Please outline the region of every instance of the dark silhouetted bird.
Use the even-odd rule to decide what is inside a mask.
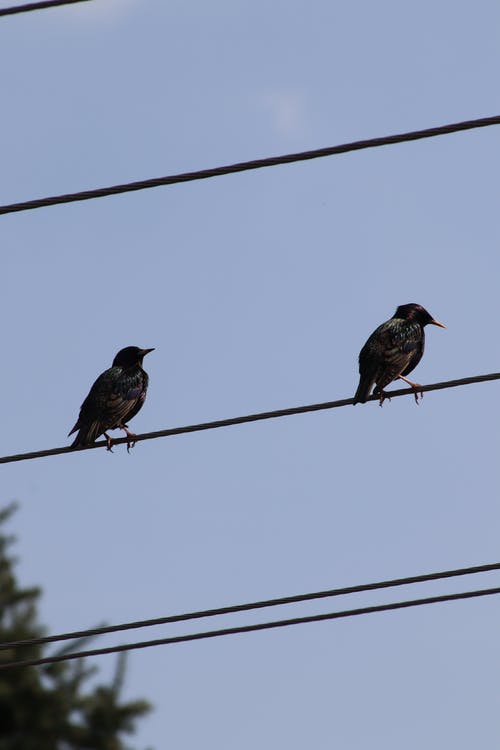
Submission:
[[[72,445],[73,447],[91,445],[102,433],[106,437],[107,450],[111,450],[112,440],[106,432],[107,430],[119,428],[124,430],[127,436],[127,451],[135,444],[133,440],[134,434],[128,430],[126,422],[134,417],[144,405],[149,379],[148,375],[142,368],[143,357],[154,349],[141,349],[132,345],[119,351],[113,361],[112,366],[98,377],[81,407],[78,419],[70,434],[79,431]]]
[[[379,395],[381,406],[387,395],[383,389],[394,380],[400,378],[413,388],[416,402],[418,403],[418,390],[421,386],[408,380],[406,376],[416,367],[423,355],[425,342],[424,328],[428,323],[444,328],[444,324],[436,320],[419,304],[411,303],[398,307],[393,317],[378,327],[368,339],[359,354],[359,365],[360,379],[353,403],[365,403],[375,385],[374,394]]]

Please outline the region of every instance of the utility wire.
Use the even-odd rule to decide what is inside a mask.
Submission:
[[[0,215],[66,203],[91,199],[162,186],[203,179],[261,168],[297,162],[369,148],[405,142],[500,124],[500,116],[492,116],[409,132],[347,143],[335,146],[242,162],[230,165],[138,181],[101,188],[59,195],[0,206]]]
[[[347,406],[353,404],[353,398],[339,400],[269,411],[231,418],[167,429],[134,435],[135,442],[182,434],[190,433],[253,422]],[[106,441],[99,441],[90,445],[78,447],[67,446],[17,454],[0,457],[0,464],[27,460],[91,449],[107,446]],[[419,386],[418,391],[423,393],[437,390],[441,390],[476,383],[498,380],[500,376],[500,372],[486,374]],[[390,398],[414,394],[414,389],[406,388],[387,392]],[[127,443],[127,438],[113,438],[113,445]],[[379,397],[375,395],[369,397],[368,401],[379,401]]]
[[[230,165],[118,185],[0,206],[0,215],[59,204],[109,196],[121,193],[190,181],[339,154],[352,151],[427,138],[500,123],[500,116],[494,116],[389,136],[353,142],[331,147],[238,163]],[[348,594],[500,569],[500,563],[491,564],[323,591],[164,617],[38,638],[0,644],[0,650],[34,645],[188,620]],[[0,664],[0,669],[35,666],[91,656],[121,652],[153,646],[177,643],[355,616],[359,615],[491,595],[500,593],[500,588],[492,588],[373,606],[210,631],[65,654],[57,656]],[[332,408],[352,404],[352,398],[338,401],[279,410],[139,435],[137,441],[178,434]],[[89,0],[45,0],[1,9],[0,16],[4,16],[84,2]],[[487,375],[422,386],[424,392],[500,378],[500,372]],[[4,463],[56,454],[76,450],[69,447],[0,458],[0,463]],[[413,393],[412,388],[391,392],[391,397]],[[103,441],[81,449],[105,446]],[[118,443],[127,442],[124,437],[113,442]],[[378,400],[375,395],[369,400]]]
[[[38,666],[76,659],[140,649],[155,646],[166,645],[265,630],[295,625],[331,620],[425,605],[480,597],[499,594],[500,587],[477,590],[404,601],[320,614],[236,627],[194,633],[121,645],[89,650],[74,652],[36,659],[30,659],[0,664],[0,670],[22,667]]]
[[[17,648],[91,637],[128,630],[229,614],[326,598],[419,583],[500,570],[500,562],[430,573],[351,586],[259,601],[174,615],[151,619],[106,626],[36,638],[0,643],[0,651]]]
[[[4,16],[11,15],[54,7],[78,3],[79,2],[86,2],[90,0],[42,0],[39,2],[34,2],[0,9],[0,16]]]

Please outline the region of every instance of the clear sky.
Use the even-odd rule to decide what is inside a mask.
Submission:
[[[402,303],[418,301],[449,328],[428,328],[426,354],[413,376],[422,383],[499,371],[498,324],[499,249],[497,127],[221,178],[0,217],[2,250],[3,400],[0,455],[63,445],[89,387],[123,345],[157,348],[144,362],[151,378],[148,401],[131,426],[141,432],[353,395],[357,382],[357,354],[368,335]],[[499,560],[498,382],[427,394],[418,408],[411,397],[272,421],[141,443],[128,456],[123,446],[2,466],[2,503],[18,497],[22,508],[10,526],[19,535],[20,581],[44,586],[41,614],[51,633],[376,580]],[[500,9],[497,2],[311,2],[304,0],[99,0],[78,5],[0,19],[2,86],[1,204],[334,144],[499,113]],[[125,697],[146,697],[156,706],[131,743],[139,748],[250,750],[259,747],[415,750],[425,747],[498,747],[498,599],[487,598],[132,653]],[[219,627],[497,584],[499,576],[488,576],[222,619]],[[214,627],[202,623],[130,633],[95,642],[97,646]],[[114,667],[114,656],[93,660],[105,678]]]

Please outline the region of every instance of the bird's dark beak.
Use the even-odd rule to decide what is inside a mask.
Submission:
[[[446,326],[442,323],[434,319],[433,319],[429,322],[432,324],[442,328],[446,329]]]
[[[146,348],[148,349],[143,349],[141,353],[142,355],[143,356],[144,356],[149,353],[155,350],[155,348]]]

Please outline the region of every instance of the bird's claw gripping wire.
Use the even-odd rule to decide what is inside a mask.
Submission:
[[[388,393],[382,390],[381,390],[375,394],[379,396],[379,406],[382,407],[385,400],[387,400],[391,401],[391,398]]]
[[[130,449],[134,447],[136,445],[136,441],[134,438],[136,437],[136,433],[134,433],[128,430],[126,425],[122,425],[120,429],[123,429],[127,436],[127,452],[130,453]]]
[[[423,386],[421,384],[415,383],[409,380],[405,377],[401,375],[397,376],[406,383],[413,389],[415,401],[418,406],[419,402],[419,393],[422,401],[425,393],[421,390]]]

